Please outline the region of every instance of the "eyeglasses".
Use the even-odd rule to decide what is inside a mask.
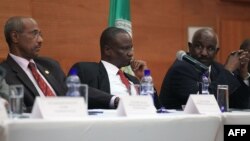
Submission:
[[[41,31],[37,30],[32,30],[34,31],[22,32],[20,33],[26,33],[32,35],[32,37],[37,39],[40,35],[42,38],[42,34]]]

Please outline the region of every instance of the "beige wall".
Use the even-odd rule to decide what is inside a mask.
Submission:
[[[157,90],[159,91],[165,74],[175,58],[176,51],[181,50],[186,50],[187,46],[187,28],[190,26],[208,26],[212,27],[219,33],[220,43],[222,50],[218,55],[218,60],[225,60],[227,53],[238,48],[241,41],[250,35],[249,23],[250,17],[250,3],[239,3],[227,2],[219,0],[131,0],[131,7],[134,45],[136,58],[145,60],[152,71],[152,73]],[[0,57],[5,59],[8,50],[3,33],[3,27],[6,20],[11,16],[18,15],[31,16],[37,20],[43,33],[44,39],[43,48],[41,51],[41,55],[52,57],[60,62],[66,74],[72,64],[78,61],[99,61],[100,57],[99,48],[99,38],[100,34],[107,24],[109,5],[109,0],[0,0]]]

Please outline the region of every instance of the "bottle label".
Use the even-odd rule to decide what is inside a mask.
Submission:
[[[154,89],[152,84],[141,84],[141,90],[140,95],[153,95],[154,93]]]

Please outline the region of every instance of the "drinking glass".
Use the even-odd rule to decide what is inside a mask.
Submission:
[[[228,112],[229,108],[229,98],[228,85],[218,85],[217,88],[217,100],[219,107],[222,113],[223,112]]]
[[[86,105],[88,110],[88,85],[86,84],[80,84],[79,88],[80,96],[81,96],[84,98],[84,102]]]
[[[139,96],[140,94],[140,84],[130,84],[129,90],[129,94],[132,96]]]
[[[24,93],[24,89],[23,85],[10,85],[9,88],[9,110],[10,118],[20,118],[22,116],[23,110],[23,101]]]

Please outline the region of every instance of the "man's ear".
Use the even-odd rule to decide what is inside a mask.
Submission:
[[[18,41],[19,35],[16,31],[12,31],[10,34],[12,42],[15,43],[19,42]]]
[[[217,54],[220,48],[218,46],[216,49],[216,54]]]
[[[111,56],[112,53],[111,48],[109,45],[105,45],[104,47],[104,51],[106,55],[107,56]]]
[[[192,43],[190,42],[188,42],[189,52],[192,47]]]

